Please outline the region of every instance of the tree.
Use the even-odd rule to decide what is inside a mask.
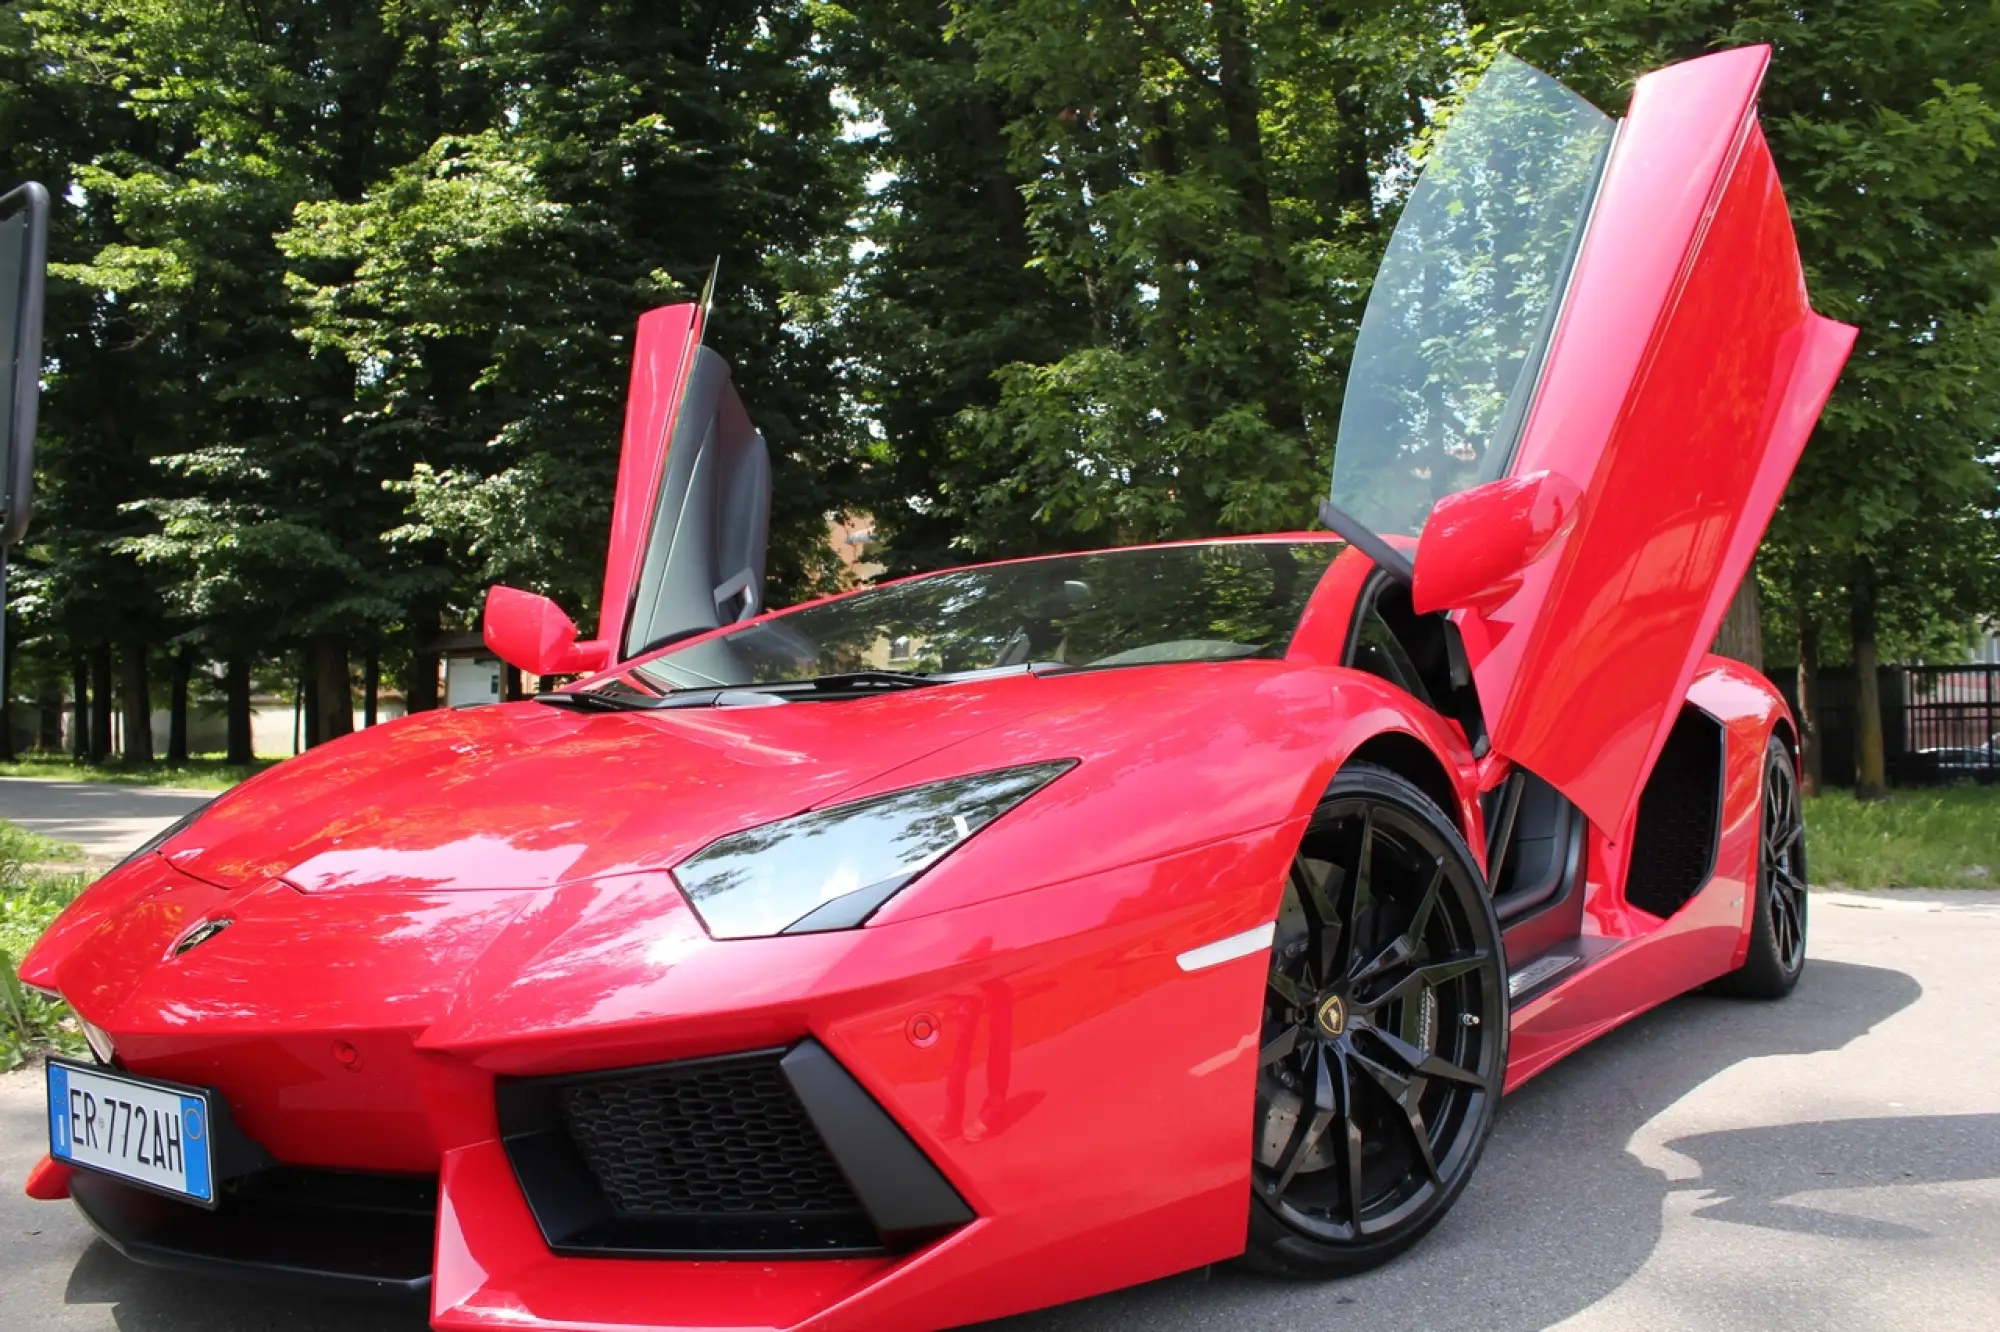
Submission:
[[[722,278],[707,340],[732,360],[741,393],[771,445],[774,467],[772,581],[780,600],[826,582],[825,513],[839,506],[845,447],[831,347],[809,314],[838,276],[821,249],[839,231],[854,189],[854,166],[838,141],[830,78],[810,62],[811,24],[790,0],[685,4],[669,22],[650,6],[607,1],[558,9],[526,2],[486,6],[451,30],[454,45],[478,50],[482,89],[461,99],[488,108],[478,131],[444,135],[355,198],[306,203],[279,240],[309,315],[301,330],[316,352],[352,367],[357,392],[349,429],[356,450],[397,460],[377,469],[405,513],[385,530],[411,602],[429,616],[470,617],[487,582],[510,581],[554,594],[580,616],[591,608],[601,576],[634,321],[650,305],[695,298],[718,258]]]
[[[1288,4],[967,3],[940,34],[912,7],[866,7],[887,88],[862,82],[885,125],[876,147],[893,181],[869,216],[865,293],[938,290],[940,298],[865,310],[854,322],[883,321],[883,343],[908,326],[922,330],[920,363],[953,368],[948,417],[922,408],[929,380],[899,373],[896,354],[865,381],[886,464],[871,473],[891,544],[948,527],[957,554],[1004,554],[1059,544],[1304,527],[1322,490],[1352,335],[1395,203],[1374,182],[1407,159],[1464,50],[1431,11],[1389,5],[1335,13]],[[944,153],[935,138],[960,122],[977,131],[991,120],[1006,153]],[[935,262],[983,247],[977,284],[938,283]],[[912,483],[926,473],[946,482],[932,491]],[[970,71],[971,81],[938,78],[945,69]],[[991,201],[983,213],[964,206],[968,195]]]

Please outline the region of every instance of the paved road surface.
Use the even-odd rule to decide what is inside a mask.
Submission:
[[[115,862],[164,827],[213,798],[216,792],[29,778],[0,778],[0,819],[59,840],[81,845],[90,859]]]
[[[1715,1332],[1719,1329],[1994,1329],[2000,1318],[2000,894],[1859,896],[1816,895],[1811,965],[1797,994],[1780,1005],[1688,998],[1666,1006],[1560,1065],[1507,1101],[1485,1162],[1455,1211],[1414,1253],[1361,1280],[1288,1286],[1222,1268],[1011,1321],[994,1332],[1193,1332],[1218,1329],[1565,1329]],[[16,1190],[43,1137],[38,1082],[17,1073],[0,1080],[0,1329],[166,1332],[418,1332],[423,1317],[212,1284],[133,1267],[94,1241],[67,1205],[29,1204]]]

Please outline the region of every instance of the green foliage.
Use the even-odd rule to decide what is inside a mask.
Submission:
[[[92,765],[79,763],[66,756],[30,753],[0,765],[0,777],[19,777],[198,790],[226,790],[282,760],[276,757],[261,758],[250,764],[229,764],[216,755],[194,755],[184,764],[169,763]],[[33,857],[49,860],[81,860],[81,848],[68,847],[68,854]]]
[[[884,124],[872,147],[892,182],[862,219],[871,244],[851,322],[865,347],[861,400],[883,443],[871,499],[895,568],[1053,546],[1305,527],[1323,490],[1353,330],[1395,203],[1378,179],[1407,170],[1412,142],[1471,50],[1434,9],[1385,5],[1337,15],[1287,2],[1125,4],[962,0],[942,27],[930,7],[855,4],[857,38],[877,61],[849,56],[866,105]],[[964,298],[991,292],[993,320],[975,319]],[[946,264],[971,276],[969,288],[939,272]]]
[[[0,1071],[16,1067],[33,1052],[50,1047],[78,1050],[82,1042],[65,1006],[21,986],[16,963],[84,884],[84,876],[43,872],[26,868],[38,862],[78,859],[80,849],[48,839],[0,821]]]
[[[1938,790],[1896,792],[1885,800],[1860,802],[1843,790],[1807,800],[1808,864],[1814,884],[1868,889],[1885,887],[2000,888],[2000,787],[1965,786]]]
[[[191,644],[208,659],[363,649],[401,659],[426,635],[471,624],[486,582],[503,578],[556,592],[583,619],[599,587],[634,321],[649,306],[691,298],[719,255],[724,275],[709,339],[729,359],[775,454],[774,598],[826,583],[825,513],[845,505],[851,439],[823,321],[845,259],[838,242],[857,182],[858,156],[841,141],[830,72],[812,58],[813,29],[801,0],[688,0],[667,11],[629,0],[570,5],[302,0],[229,7],[198,0],[42,0],[0,11],[0,175],[40,177],[56,194],[40,510],[22,574],[23,643],[45,678],[103,639]]]
[[[584,624],[595,609],[635,316],[651,305],[692,297],[719,256],[722,278],[710,339],[727,358],[774,455],[773,600],[809,594],[838,579],[823,533],[829,513],[869,511],[891,572],[1086,545],[1307,526],[1325,486],[1355,333],[1377,262],[1437,127],[1502,48],[1553,72],[1614,113],[1643,69],[1749,41],[1774,44],[1761,121],[1787,184],[1817,304],[1863,333],[1774,527],[1761,568],[1773,658],[1805,628],[1839,661],[1858,622],[1886,655],[1949,654],[1972,616],[2000,609],[2000,375],[1999,10],[1958,0],[1612,0],[1593,6],[1381,0],[1335,7],[1285,0],[584,0],[579,3],[313,0],[30,0],[0,7],[0,177],[42,178],[57,196],[39,516],[13,580],[19,687],[59,697],[80,662],[112,639],[266,663],[359,648],[395,665],[437,630],[470,627],[484,585],[503,580],[552,593]]]

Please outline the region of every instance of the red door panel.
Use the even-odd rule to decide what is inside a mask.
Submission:
[[[637,330],[599,622],[598,642],[607,646],[610,661],[618,659],[654,516],[656,502],[677,410],[683,398],[701,337],[706,301],[659,308],[642,315]]]
[[[1621,837],[1681,699],[1742,578],[1855,333],[1810,311],[1789,215],[1753,104],[1769,51],[1760,47],[1722,53],[1642,78],[1612,152],[1511,475],[1551,472],[1575,484],[1577,499],[1562,529],[1510,589],[1460,616],[1495,749],[1552,782],[1606,832]]]

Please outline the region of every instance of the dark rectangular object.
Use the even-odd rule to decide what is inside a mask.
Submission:
[[[148,1265],[317,1290],[332,1294],[421,1300],[431,1286],[438,1189],[434,1177],[278,1168],[246,1176],[227,1185],[218,1209],[211,1211],[130,1186],[103,1174],[79,1173],[70,1179],[71,1198],[94,1229],[124,1256]]]

